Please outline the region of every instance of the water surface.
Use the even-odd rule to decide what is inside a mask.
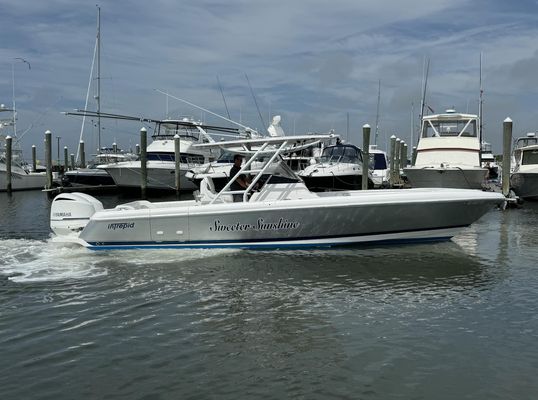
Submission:
[[[0,192],[0,387],[0,399],[126,398],[131,399],[343,398],[356,399],[517,399],[538,397],[538,313],[537,243],[538,205],[527,202],[521,210],[492,211],[451,241],[434,244],[304,251],[176,250],[95,252],[51,244],[49,239],[48,218],[50,202],[42,192],[17,192],[10,196]],[[103,197],[106,206],[116,205],[117,196]]]

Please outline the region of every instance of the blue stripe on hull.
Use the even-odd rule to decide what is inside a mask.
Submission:
[[[238,243],[233,241],[227,242],[222,241],[218,242],[176,242],[170,243],[148,242],[140,243],[120,244],[116,243],[112,244],[91,244],[90,250],[115,250],[138,249],[221,249],[225,248],[236,249],[287,249],[310,248],[326,248],[348,246],[362,246],[392,244],[406,244],[436,242],[448,241],[453,236],[438,236],[440,237],[420,238],[401,238],[372,240],[364,242],[357,242],[337,241],[329,243],[294,243],[294,241],[290,241],[286,243],[274,243],[280,240],[275,240],[263,243],[259,242],[242,242]]]

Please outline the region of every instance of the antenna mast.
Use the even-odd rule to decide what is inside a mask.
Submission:
[[[374,140],[374,145],[377,145],[377,143],[379,132],[379,122],[380,102],[380,95],[381,81],[379,78],[378,85],[378,96],[377,100],[376,119],[375,133]]]
[[[216,76],[219,87],[223,100],[226,110],[227,113],[228,119],[232,119],[231,118],[227,105],[223,91],[218,75]]]
[[[479,74],[479,108],[478,112],[479,120],[479,140],[482,147],[482,143],[484,139],[483,136],[483,122],[482,124],[483,116],[483,97],[482,76],[482,53],[480,53]]]
[[[245,72],[245,76],[251,92],[253,98],[258,112],[260,118],[263,125],[263,127],[265,127],[267,126],[264,121],[261,113],[259,108],[251,85],[247,74]]]
[[[101,132],[100,109],[100,8],[101,7],[97,6],[98,10],[97,33],[97,94],[96,98],[97,102],[97,115],[98,121],[97,119],[98,137],[98,152],[102,151],[101,150]]]
[[[419,136],[422,132],[422,122],[424,115],[425,99],[427,87],[427,83],[429,70],[430,61],[428,57],[424,62],[423,79],[423,86],[421,102],[420,117],[420,127]]]
[[[16,120],[16,112],[15,91],[15,87],[14,66],[14,60],[12,63],[12,102],[13,122],[14,137],[16,141],[17,139]]]

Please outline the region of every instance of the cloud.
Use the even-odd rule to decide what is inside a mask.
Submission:
[[[244,0],[121,2],[107,0],[100,3],[102,40],[101,85],[102,108],[106,111],[157,117],[166,115],[166,98],[153,90],[161,89],[222,114],[226,113],[216,78],[218,74],[231,114],[249,125],[263,129],[245,77],[247,73],[264,119],[277,112],[283,116],[283,126],[289,131],[325,131],[332,128],[346,132],[348,112],[353,141],[361,144],[360,127],[365,123],[373,124],[376,118],[377,86],[381,78],[381,130],[388,132],[410,132],[411,102],[418,108],[424,57],[431,59],[428,100],[438,109],[454,106],[461,110],[477,107],[479,53],[483,53],[483,74],[486,124],[492,128],[508,114],[517,115],[515,126],[530,126],[536,79],[533,69],[538,53],[535,2],[522,1],[508,6],[500,1],[441,0],[421,1],[337,0],[329,3],[319,0],[292,2],[281,0],[255,2]],[[6,0],[0,34],[11,39],[0,44],[4,62],[0,64],[0,90],[6,97],[0,102],[11,103],[11,67],[15,57],[23,57],[33,64],[30,72],[15,64],[16,94],[21,127],[24,119],[45,121],[47,128],[62,133],[62,141],[72,148],[77,144],[81,120],[61,116],[60,111],[83,107],[96,37],[96,7],[81,1],[52,0],[47,2]],[[139,126],[106,122],[105,129],[118,133],[119,139],[136,137]],[[179,102],[168,100],[168,111],[219,121]],[[40,144],[45,126],[36,127],[25,138],[24,145]],[[494,150],[500,151],[500,139],[494,138]]]

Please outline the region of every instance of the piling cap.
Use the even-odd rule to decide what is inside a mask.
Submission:
[[[64,145],[64,149],[67,149],[69,147],[65,146]]]
[[[392,139],[396,139],[396,137],[397,136],[393,135],[389,138]]]
[[[179,139],[180,137],[177,133],[174,135],[174,139]]]
[[[147,132],[147,129],[144,127],[142,127],[140,131],[143,132]]]
[[[8,139],[12,139],[12,137],[10,136],[6,136],[6,141]]]
[[[512,118],[511,120],[508,116],[503,122],[512,122]]]
[[[48,130],[44,133],[46,134],[50,134],[53,133],[49,130]]]
[[[36,148],[36,145],[33,145],[30,147],[35,148]]]
[[[80,143],[83,144],[85,142],[82,140],[80,140]]]
[[[369,124],[365,124],[364,123],[363,128],[370,128],[370,125]]]

